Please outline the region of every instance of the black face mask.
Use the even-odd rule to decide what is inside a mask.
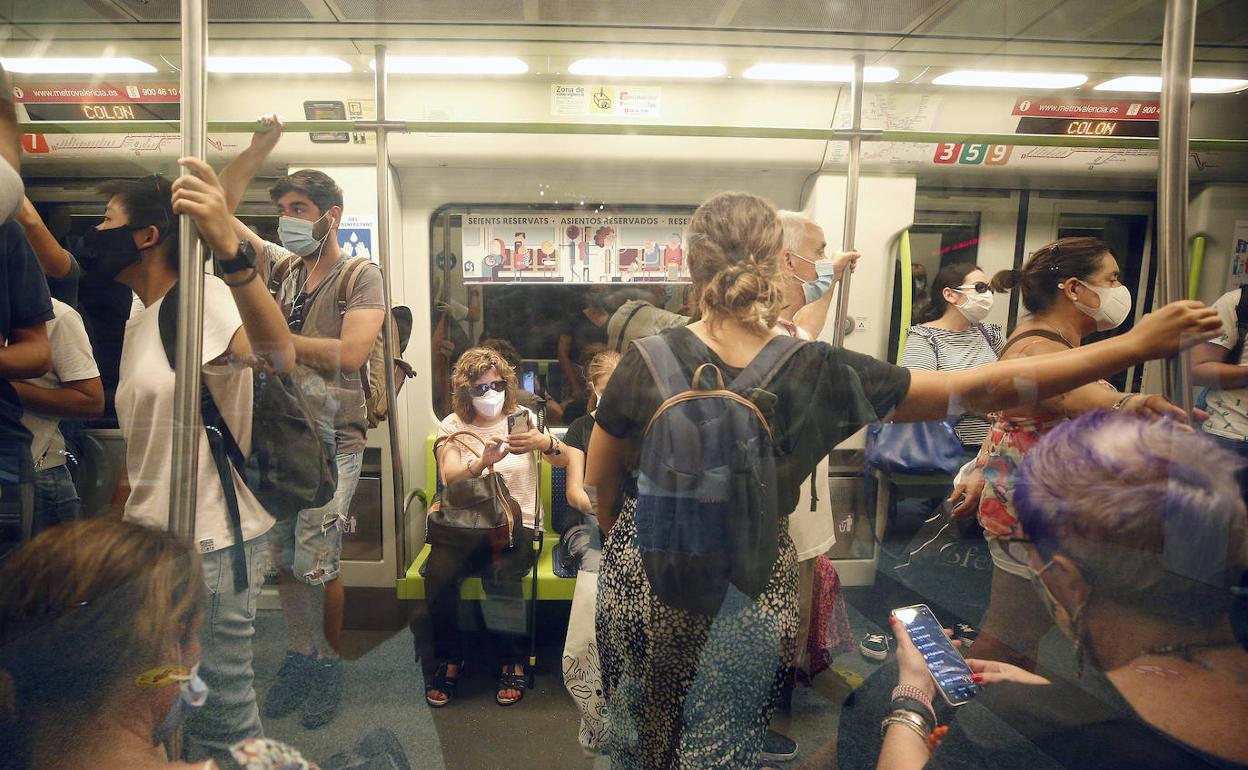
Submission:
[[[109,280],[115,280],[117,275],[127,267],[141,262],[142,256],[132,237],[133,232],[147,228],[149,226],[133,227],[123,226],[104,230],[91,229],[83,236],[84,253],[77,258],[85,271],[93,272]]]

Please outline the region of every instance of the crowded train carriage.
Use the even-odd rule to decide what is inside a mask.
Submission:
[[[1248,768],[1248,514],[1244,489],[1248,439],[1248,15],[1236,0],[959,0],[462,3],[0,0],[0,378],[0,769],[329,768]]]

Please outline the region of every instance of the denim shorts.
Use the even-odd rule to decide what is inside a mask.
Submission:
[[[277,568],[289,572],[298,580],[310,585],[324,584],[338,578],[340,571],[343,524],[356,489],[361,469],[363,452],[337,455],[336,460],[338,474],[336,491],[332,500],[323,507],[303,510],[297,516],[278,521],[268,534],[272,557]]]

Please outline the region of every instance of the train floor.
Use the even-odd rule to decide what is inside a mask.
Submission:
[[[608,768],[606,759],[587,757],[576,742],[579,714],[561,682],[560,664],[569,604],[544,601],[538,623],[538,675],[535,688],[517,706],[502,708],[494,704],[495,671],[470,664],[455,702],[443,709],[428,709],[423,699],[423,680],[414,655],[413,637],[405,622],[392,623],[393,630],[350,630],[345,633],[346,673],[341,712],[331,724],[313,732],[302,728],[297,716],[265,722],[266,734],[298,747],[313,759],[322,760],[353,745],[357,739],[376,727],[390,728],[401,740],[414,768],[444,770]],[[880,664],[860,656],[856,643],[865,633],[886,632],[889,609],[924,601],[947,626],[959,620],[978,625],[986,605],[992,567],[979,532],[973,528],[953,529],[903,567],[909,552],[933,536],[933,527],[902,511],[882,549],[874,585],[846,588],[844,594],[853,644],[808,688],[796,688],[790,713],[777,715],[772,726],[799,742],[799,757],[780,766],[800,770],[850,770],[874,768],[879,747],[878,722],[896,678],[895,656]],[[255,652],[256,688],[262,702],[284,655],[283,626],[279,611],[261,610],[256,623]],[[1041,658],[1050,670],[1074,671],[1073,656],[1066,641],[1053,630],[1042,644]],[[416,602],[407,611],[423,611]]]

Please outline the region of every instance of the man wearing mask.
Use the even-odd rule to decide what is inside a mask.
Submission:
[[[343,308],[338,307],[339,282],[345,279],[345,260],[336,237],[343,213],[343,192],[332,178],[320,171],[304,169],[282,178],[269,191],[279,211],[279,245],[265,241],[235,218],[235,231],[255,247],[293,335],[297,363],[295,377],[319,415],[322,427],[334,443],[337,468],[337,489],[333,500],[322,508],[306,510],[275,525],[270,538],[289,646],[276,682],[268,691],[262,713],[267,718],[281,718],[301,709],[301,724],[308,729],[320,728],[337,716],[343,683],[343,666],[338,651],[346,597],[339,573],[343,527],[359,477],[367,430],[365,398],[361,373],[386,316],[380,268],[370,262],[361,271]],[[247,186],[280,137],[281,124],[275,115],[260,119],[270,130],[256,133],[249,148],[231,163],[224,174],[228,205],[235,209]]]
[[[780,215],[784,233],[784,252],[779,260],[783,303],[780,313],[780,326],[791,335],[806,339],[817,339],[822,332],[835,294],[834,288],[847,266],[852,272],[860,256],[856,251],[839,253],[833,257],[826,256],[826,239],[822,228],[810,218],[798,212],[782,211]],[[789,532],[796,548],[799,572],[799,623],[795,669],[805,675],[810,675],[807,650],[815,601],[814,584],[817,558],[827,552],[835,542],[835,520],[830,511],[818,509],[817,500],[831,500],[828,485],[828,462],[826,457],[819,465],[812,477],[804,482],[798,507],[789,515]],[[791,759],[797,752],[797,743],[769,729],[764,746],[764,758],[774,761]],[[786,701],[794,677],[790,674],[786,688]]]
[[[13,88],[0,68],[0,560],[15,542],[29,534],[33,509],[32,485],[34,474],[31,452],[31,432],[21,423],[22,405],[10,382],[42,376],[51,368],[51,351],[45,325],[53,316],[49,293],[37,260],[19,225],[13,222],[24,200],[24,189],[19,173],[20,155],[15,111],[10,98]]]

